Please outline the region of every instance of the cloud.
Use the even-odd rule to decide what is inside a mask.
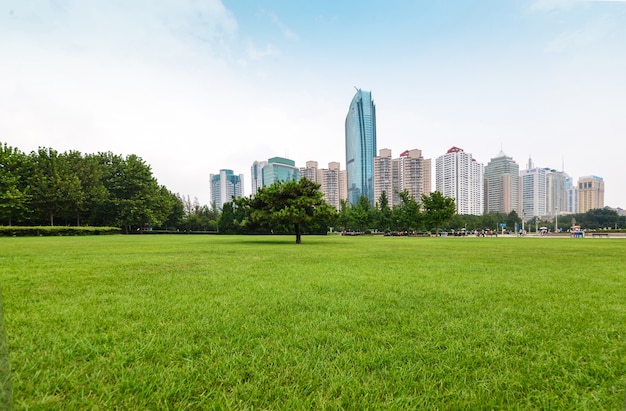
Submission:
[[[609,16],[603,16],[592,21],[585,26],[575,30],[565,31],[548,43],[544,50],[549,53],[564,53],[571,52],[585,48],[598,43],[607,38],[614,28],[615,24]]]
[[[269,17],[273,24],[279,28],[283,36],[287,39],[291,41],[296,41],[300,38],[297,33],[291,29],[283,22],[280,19],[274,12],[264,12],[265,15]]]
[[[530,6],[530,10],[534,12],[551,12],[557,10],[565,10],[570,9],[577,5],[584,2],[581,0],[533,0]]]
[[[246,50],[247,52],[247,56],[250,61],[257,61],[269,57],[276,57],[280,55],[280,51],[272,44],[266,44],[264,48],[260,49],[253,44],[254,43],[249,43]]]

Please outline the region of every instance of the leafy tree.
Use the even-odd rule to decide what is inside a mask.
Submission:
[[[396,217],[401,230],[410,231],[417,230],[421,224],[422,217],[420,210],[420,206],[412,195],[406,190],[404,190],[398,194],[401,201],[397,209]]]
[[[378,229],[386,232],[390,230],[392,222],[392,210],[389,205],[389,201],[387,195],[385,191],[383,191],[376,205],[376,212],[375,214],[377,222],[376,222]]]
[[[58,213],[71,207],[77,200],[80,190],[80,182],[75,174],[71,172],[65,157],[59,154],[56,150],[48,148],[39,148],[37,152],[31,153],[31,157],[34,164],[34,172],[31,174],[29,184],[32,189],[32,199],[35,211],[49,219],[50,226],[53,226],[55,217]]]
[[[456,212],[456,207],[454,199],[443,196],[444,195],[436,190],[428,195],[422,194],[421,198],[427,222],[435,226],[437,236],[439,233],[439,227],[453,216]]]
[[[347,230],[351,219],[351,207],[350,203],[346,200],[342,199],[340,202],[340,208],[336,218],[337,222],[343,231]]]
[[[30,158],[15,148],[8,146],[5,143],[0,145],[0,222],[7,222],[10,226],[14,222],[22,219],[29,213],[29,205],[31,197],[29,194],[30,188],[27,183],[27,177],[32,171]]]
[[[330,220],[335,214],[334,209],[323,200],[323,195],[319,190],[320,185],[305,178],[298,181],[279,181],[270,186],[264,187],[258,190],[254,197],[241,197],[233,201],[236,206],[244,211],[246,218],[243,223],[248,227],[264,226],[271,227],[276,224],[287,224],[293,226],[297,244],[301,243],[302,226],[322,220]]]
[[[360,232],[364,232],[371,225],[373,221],[373,209],[369,200],[368,196],[361,196],[358,201],[356,205],[352,207],[351,212],[351,220],[354,225],[358,228]]]

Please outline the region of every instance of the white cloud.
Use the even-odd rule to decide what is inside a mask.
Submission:
[[[579,4],[583,3],[583,0],[533,0],[530,6],[530,10],[536,12],[551,12],[557,10],[565,10],[570,9]]]
[[[573,30],[566,31],[560,34],[549,43],[544,50],[551,53],[560,53],[576,51],[600,42],[610,34],[616,25],[611,18],[607,16],[603,16],[590,22],[583,27]]]
[[[298,40],[299,38],[298,34],[287,26],[274,12],[264,12],[269,17],[273,24],[277,26],[281,32],[284,37],[289,40],[294,41]]]

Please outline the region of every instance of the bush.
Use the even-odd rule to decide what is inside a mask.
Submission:
[[[102,227],[58,226],[0,226],[0,236],[22,237],[25,236],[69,236],[88,235],[111,234],[121,234],[121,229],[117,227]]]

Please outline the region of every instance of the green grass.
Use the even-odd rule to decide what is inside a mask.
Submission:
[[[626,389],[626,239],[304,237],[302,246],[293,244],[293,237],[147,236],[0,238],[0,271],[15,409],[24,409],[444,409],[623,409]]]

